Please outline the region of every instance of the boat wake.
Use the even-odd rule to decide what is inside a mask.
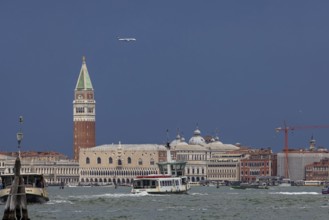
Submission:
[[[208,196],[208,193],[197,193],[193,192],[195,193],[188,193],[189,195],[196,196],[194,195],[200,196],[198,195],[204,196]]]
[[[73,196],[69,196],[69,199],[76,199],[87,200],[91,199],[108,198],[116,198],[131,197],[135,197],[146,196],[150,195],[146,192],[142,192],[137,194],[127,193],[113,193],[115,194],[109,193],[105,194],[91,195],[87,195]]]
[[[138,194],[125,193],[127,194],[121,193],[113,194],[107,193],[109,194],[88,195],[71,196],[65,197],[60,196],[58,197],[52,198],[49,202],[45,203],[49,205],[64,204],[69,204],[71,205],[76,203],[77,202],[95,200],[95,201],[100,200],[102,200],[110,198],[129,198],[147,196],[158,196],[149,194],[146,192],[142,192]]]
[[[68,200],[62,199],[56,199],[49,201],[45,204],[51,205],[58,204],[62,204],[66,203],[71,204],[75,204],[73,202]]]
[[[149,194],[145,191],[144,191],[136,194],[132,194],[130,195],[139,196],[144,196],[151,195]]]
[[[271,192],[268,194],[273,194],[288,195],[318,195],[322,193],[314,192]]]

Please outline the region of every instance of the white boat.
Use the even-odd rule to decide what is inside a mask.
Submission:
[[[312,180],[305,180],[304,182],[304,186],[323,186],[324,185],[324,181]]]
[[[279,182],[278,186],[283,187],[288,187],[292,186],[292,181],[289,179],[285,178],[283,179]]]
[[[168,194],[173,193],[171,194],[186,193],[190,188],[190,186],[188,182],[187,177],[176,177],[169,175],[163,175],[159,174],[161,175],[154,175],[138,176],[134,179],[133,183],[133,187],[131,192],[135,194],[138,193],[146,192],[150,194]]]
[[[188,179],[184,174],[185,166],[187,162],[183,161],[171,161],[170,147],[167,143],[167,162],[158,163],[160,174],[140,176],[137,176],[133,181],[132,188],[131,192],[135,194],[142,193],[146,192],[150,194],[170,194],[187,193],[190,189],[190,185]]]
[[[20,175],[22,176],[24,180],[27,203],[44,203],[50,200],[49,199],[48,193],[46,187],[46,183],[44,178],[42,174],[32,173],[24,173]],[[12,183],[14,179],[14,174],[1,174],[0,177],[1,181],[0,194],[0,202],[5,203],[7,199],[10,192]]]

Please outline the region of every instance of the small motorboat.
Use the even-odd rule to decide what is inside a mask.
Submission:
[[[322,189],[322,194],[329,194],[329,186],[325,187],[327,188]]]

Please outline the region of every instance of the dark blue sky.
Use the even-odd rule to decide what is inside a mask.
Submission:
[[[23,150],[58,151],[72,156],[73,130],[72,102],[75,86],[81,66],[81,56],[86,55],[88,69],[95,91],[97,144],[116,143],[165,143],[167,128],[171,139],[175,138],[178,127],[188,141],[198,123],[203,135],[214,134],[217,129],[223,143],[236,143],[256,147],[272,147],[277,153],[283,147],[283,134],[276,134],[274,130],[286,120],[289,125],[322,125],[329,124],[328,84],[329,80],[329,1],[323,1],[153,1],[39,1],[0,1],[0,70],[1,74],[0,101],[0,151],[16,151],[16,133],[19,128],[18,118],[21,114],[25,117]],[[290,147],[306,147],[313,134],[319,146],[329,147],[329,129],[305,129],[290,133]],[[118,41],[116,36],[137,38],[137,42],[127,43]]]

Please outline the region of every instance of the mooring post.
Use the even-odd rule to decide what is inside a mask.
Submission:
[[[29,220],[28,216],[27,205],[26,193],[25,189],[25,185],[23,177],[21,177],[20,172],[21,168],[20,151],[20,145],[23,138],[23,134],[20,127],[20,129],[18,133],[17,132],[18,150],[18,155],[15,161],[14,172],[14,179],[11,186],[10,192],[7,199],[4,211],[3,220]],[[22,124],[23,122],[23,118],[21,115],[19,118],[19,123]]]
[[[23,177],[20,176],[20,171],[21,165],[20,158],[19,155],[16,159],[14,168],[15,174],[10,191],[10,193],[8,196],[5,207],[4,212],[3,220],[29,220],[28,215],[26,196],[24,181]]]

